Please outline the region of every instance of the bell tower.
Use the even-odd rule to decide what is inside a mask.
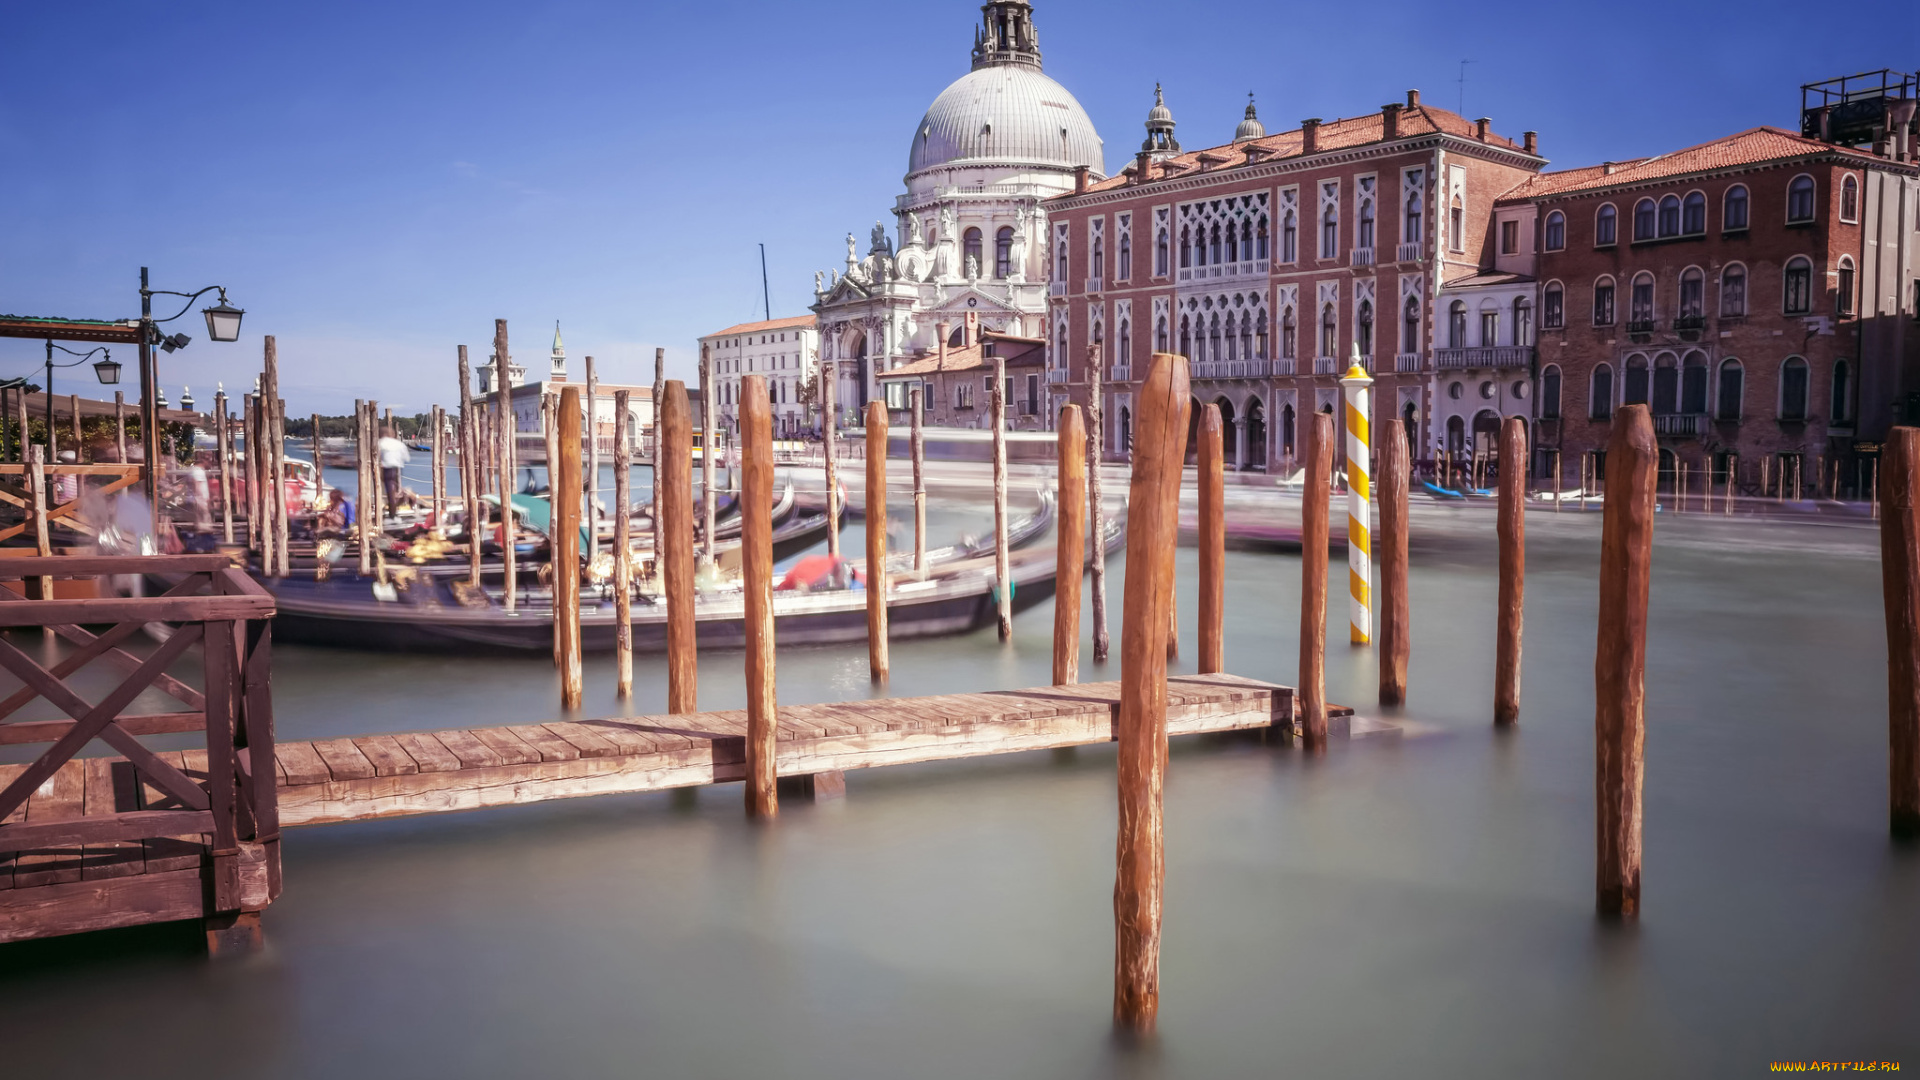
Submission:
[[[1042,63],[1032,16],[1032,5],[1026,0],[992,0],[982,6],[983,24],[976,32],[972,64],[974,71],[988,66],[1017,65],[1041,69]]]

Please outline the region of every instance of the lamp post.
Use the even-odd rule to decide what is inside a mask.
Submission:
[[[46,415],[49,463],[57,458],[54,413],[53,376],[54,369],[77,366],[97,354],[104,354],[103,359],[93,365],[97,376],[103,384],[117,383],[120,365],[112,361],[107,347],[100,346],[83,353],[56,344],[49,338],[46,342],[46,384],[43,391],[46,397]],[[56,350],[79,358],[67,363],[56,365],[52,357]],[[25,431],[22,431],[22,447],[26,445]],[[77,460],[80,448],[76,446],[75,451]],[[78,426],[78,416],[74,420]]]
[[[150,289],[148,268],[142,267],[140,273],[141,314],[140,318],[141,438],[146,468],[146,496],[150,505],[158,509],[156,464],[159,456],[157,387],[158,375],[154,345],[169,353],[185,347],[191,338],[180,333],[162,337],[158,325],[181,318],[200,297],[210,292],[219,292],[219,300],[215,305],[202,309],[210,340],[218,342],[237,341],[244,310],[230,306],[223,286],[209,286],[192,293]],[[158,295],[182,297],[187,301],[175,315],[160,319],[153,318],[152,297]]]

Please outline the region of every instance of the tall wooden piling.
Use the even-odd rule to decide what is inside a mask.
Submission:
[[[582,489],[581,434],[581,388],[569,385],[562,389],[557,406],[557,420],[560,457],[558,475],[553,479],[551,516],[556,522],[553,586],[554,617],[561,630],[563,652],[561,667],[563,708],[576,711],[582,704],[583,684],[580,615]]]
[[[484,521],[481,510],[478,426],[472,393],[472,383],[467,346],[459,345],[457,349],[460,398],[460,473],[469,551],[469,585],[479,586],[480,578]]]
[[[240,424],[240,436],[243,444],[242,469],[245,492],[244,514],[246,518],[245,543],[249,553],[258,553],[259,513],[257,509],[259,486],[257,463],[258,439],[254,431],[254,395],[248,394],[241,397]]]
[[[748,727],[746,742],[746,805],[749,816],[765,819],[777,816],[775,650],[772,592],[771,509],[774,481],[771,410],[764,375],[748,375],[742,380],[740,422],[743,479],[741,492],[742,554],[745,602],[746,676]],[[869,515],[868,526],[872,530],[877,524]]]
[[[380,412],[377,402],[369,401],[367,405],[366,429],[367,437],[362,446],[370,490],[370,526],[373,538],[376,543],[380,542],[384,534],[384,518],[393,511],[387,500],[382,472],[379,462]]]
[[[222,389],[216,393],[215,411],[218,418],[218,431],[216,441],[216,452],[219,456],[218,473],[221,489],[221,517],[224,543],[231,545],[234,541],[233,516],[233,470],[231,457],[233,444],[230,414],[225,393]],[[316,472],[320,468],[316,461]]]
[[[1104,441],[1101,362],[1099,345],[1089,346],[1087,431],[1089,524],[1091,552],[1090,585],[1092,595],[1090,612],[1093,623],[1093,658],[1096,663],[1106,663],[1110,649],[1106,604],[1105,569],[1105,541],[1102,466]]]
[[[616,629],[616,696],[622,700],[632,695],[632,629],[631,625],[632,551],[630,499],[631,448],[629,444],[633,434],[629,426],[630,391],[621,388],[614,394],[614,505],[615,509],[613,546]]]
[[[1497,522],[1499,566],[1494,723],[1503,726],[1516,724],[1519,716],[1525,565],[1525,508],[1524,477],[1528,454],[1524,422],[1515,416],[1505,419],[1499,437],[1499,482]]]
[[[115,436],[119,462],[125,464],[128,460],[126,432],[126,411],[123,391],[115,391]],[[26,441],[26,430],[24,425],[21,430],[21,440],[23,446]],[[24,410],[24,391],[21,397],[22,406]],[[232,440],[229,436],[229,447]]]
[[[1317,752],[1325,749],[1328,736],[1324,678],[1326,627],[1327,577],[1329,569],[1329,525],[1332,467],[1336,435],[1331,413],[1315,412],[1308,432],[1305,459],[1306,473],[1303,492],[1302,529],[1302,594],[1299,634],[1298,701],[1306,747]]]
[[[888,421],[885,404],[878,399],[868,402],[865,420],[867,465],[866,472],[866,592],[870,674],[873,682],[884,684],[889,678],[888,624],[887,596],[889,589],[889,578],[886,568],[886,464]]]
[[[379,504],[377,478],[369,475],[372,403],[356,400],[354,451],[356,467],[356,512],[355,516],[360,576],[372,574],[374,538],[379,527],[378,508]]]
[[[35,539],[35,553],[42,558],[52,556],[49,527],[51,501],[45,465],[49,447],[34,445],[28,449],[27,480],[32,502],[29,513],[33,526]],[[37,591],[28,593],[28,599],[50,600],[54,598],[52,576],[41,576],[23,584],[32,584]],[[53,431],[49,428],[49,442],[53,440]]]
[[[1920,428],[1893,427],[1883,445],[1884,469],[1880,470],[1881,538],[1884,606],[1888,653],[1890,826],[1894,836],[1907,841],[1920,840]]]
[[[717,513],[716,468],[719,439],[716,420],[717,388],[713,376],[713,364],[707,347],[703,346],[701,366],[702,498],[702,541],[701,562],[702,566],[712,566],[715,560],[715,537]]]
[[[840,558],[840,513],[836,453],[837,418],[835,365],[830,363],[820,365],[816,376],[819,380],[823,419],[822,428],[822,444],[828,520],[828,552],[830,559]]]
[[[273,525],[275,552],[275,569],[270,573],[281,578],[290,577],[290,523],[286,500],[285,480],[287,475],[285,448],[285,402],[281,399],[278,386],[277,344],[274,335],[267,335],[264,340],[264,368],[263,391],[267,405],[270,475],[272,493],[270,519]]]
[[[1116,941],[1113,1019],[1117,1028],[1132,1032],[1151,1032],[1157,1019],[1159,954],[1164,880],[1163,792],[1167,758],[1165,638],[1174,572],[1173,555],[1178,536],[1178,504],[1190,404],[1188,365],[1182,356],[1155,353],[1146,381],[1140,386],[1127,526],[1129,551],[1123,593],[1121,700],[1117,727],[1119,820],[1114,898]]]
[[[1597,906],[1601,915],[1631,917],[1638,914],[1641,882],[1645,640],[1659,453],[1647,405],[1625,405],[1615,414],[1606,458],[1607,482],[1601,556],[1599,623],[1595,674],[1596,694]]]
[[[430,422],[432,426],[431,439],[431,510],[436,528],[444,528],[444,513],[446,497],[445,470],[445,449],[442,433],[445,418],[443,408],[436,404],[431,409]],[[319,450],[318,420],[315,416],[315,454],[317,463]]]
[[[1225,525],[1224,518],[1224,469],[1223,422],[1217,404],[1207,404],[1202,410],[1199,431],[1197,483],[1198,491],[1199,586],[1198,607],[1198,674],[1215,674],[1223,671]]]
[[[1376,538],[1380,577],[1379,698],[1382,705],[1399,705],[1405,703],[1410,645],[1410,603],[1408,593],[1408,505],[1411,476],[1409,454],[1403,419],[1389,418],[1385,422],[1380,449],[1379,504],[1379,534]]]
[[[82,427],[79,404],[79,398],[77,394],[68,394],[68,402],[70,413],[70,431],[74,444],[75,464],[86,463],[85,446],[82,435]]]
[[[697,712],[698,675],[696,645],[691,457],[691,416],[683,381],[666,381],[663,400],[659,403],[656,419],[660,443],[655,464],[655,503],[664,544],[656,553],[667,610],[667,637],[668,713],[678,715]]]
[[[994,383],[990,399],[991,405],[995,531],[995,565],[999,639],[1004,642],[1011,638],[1013,609],[1009,551],[1009,528],[1007,495],[1006,396],[1005,357],[995,356],[993,365]]]
[[[554,397],[544,394],[540,401],[540,428],[544,441],[544,451],[548,480],[550,510],[547,530],[549,555],[547,574],[554,583],[555,613],[552,642],[552,658],[556,668],[562,667],[565,661],[566,639],[565,629],[558,615],[559,609],[558,577],[560,548],[558,538],[561,522],[559,507],[562,497],[560,482],[561,456],[559,428],[557,415],[558,403]]]
[[[583,512],[587,526],[585,540],[585,558],[590,560],[598,554],[598,527],[599,517],[597,494],[600,460],[598,446],[596,417],[597,413],[598,383],[594,358],[589,355],[584,358],[587,380],[583,426],[585,442],[585,471],[583,477],[585,500]]]
[[[914,509],[914,548],[913,567],[916,575],[924,575],[926,570],[926,494],[924,466],[923,405],[921,386],[916,386],[910,389],[910,443],[912,470]]]
[[[665,550],[664,532],[660,510],[659,496],[662,441],[661,409],[666,393],[664,348],[656,348],[651,406],[653,419],[650,452],[650,486],[653,490],[653,547],[656,577],[661,573],[659,561]]]
[[[1086,528],[1086,460],[1085,433],[1079,406],[1069,404],[1062,406],[1057,425],[1058,519],[1056,531],[1057,550],[1053,652],[1053,685],[1077,684],[1080,641],[1081,591],[1085,562]]]
[[[512,506],[511,489],[515,472],[516,434],[508,372],[510,359],[507,320],[498,318],[495,322],[494,349],[494,366],[495,409],[497,417],[497,455],[499,474],[498,491],[501,509],[504,589],[503,607],[510,612],[516,610],[518,577],[515,547],[515,517]]]
[[[273,465],[272,442],[272,398],[264,391],[254,397],[255,422],[254,428],[259,444],[256,453],[260,490],[257,502],[260,514],[260,549],[262,574],[269,577],[277,576],[276,542],[278,537],[275,505],[284,501],[284,493]]]

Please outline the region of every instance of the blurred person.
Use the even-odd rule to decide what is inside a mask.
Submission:
[[[410,452],[406,444],[395,436],[395,432],[391,427],[383,426],[377,444],[377,451],[384,493],[389,511],[398,506],[400,502],[402,468],[410,461]]]

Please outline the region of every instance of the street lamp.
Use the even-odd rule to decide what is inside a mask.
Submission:
[[[110,354],[93,365],[98,381],[103,385],[118,385],[122,364],[111,360]]]
[[[46,342],[46,385],[44,391],[46,395],[46,416],[49,458],[55,457],[56,438],[54,416],[53,373],[56,368],[74,367],[84,362],[96,354],[104,354],[102,360],[93,365],[97,375],[103,383],[117,382],[119,365],[111,361],[110,352],[105,346],[100,346],[83,353],[56,344],[49,338]],[[64,364],[55,364],[52,357],[56,350],[79,358]],[[22,447],[26,444],[25,434],[23,430]],[[111,369],[112,379],[108,378],[107,369]],[[77,456],[79,449],[77,445],[75,451]]]
[[[214,306],[202,310],[206,320],[210,339],[216,342],[233,342],[237,340],[244,310],[229,306],[223,289],[221,291],[220,302]]]
[[[230,305],[223,286],[212,285],[192,293],[150,289],[148,268],[142,267],[140,276],[141,314],[141,422],[143,450],[146,463],[146,495],[151,506],[157,500],[157,479],[153,467],[157,463],[159,450],[157,408],[165,406],[160,396],[155,345],[169,353],[185,347],[190,341],[186,334],[160,335],[158,325],[182,317],[199,298],[212,291],[219,294],[218,303],[203,310],[210,339],[217,342],[237,341],[243,311]],[[156,295],[182,297],[187,301],[175,315],[156,319],[152,313],[152,299]]]

